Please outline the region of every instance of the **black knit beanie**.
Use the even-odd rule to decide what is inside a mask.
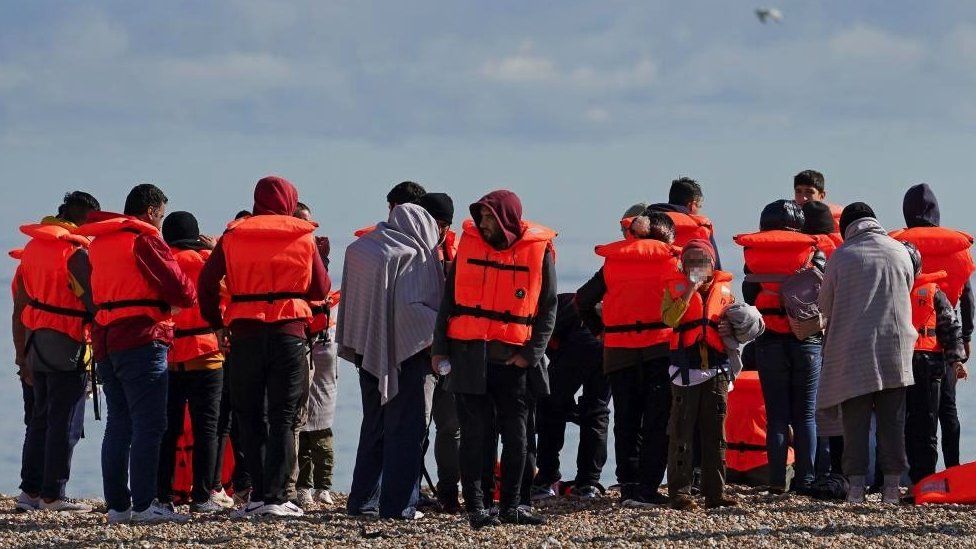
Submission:
[[[169,214],[165,219],[162,226],[162,231],[163,237],[167,244],[175,246],[188,247],[195,247],[200,241],[200,233],[197,220],[191,213],[183,211],[177,211]]]
[[[830,234],[834,232],[835,224],[830,208],[826,203],[815,201],[809,201],[802,206],[804,221],[802,232],[806,234],[816,235],[819,234]]]
[[[854,202],[845,207],[841,215],[839,222],[839,226],[842,237],[846,238],[846,232],[851,223],[859,219],[866,218],[875,218],[876,216],[872,208],[864,202]]]
[[[428,193],[413,202],[425,209],[435,220],[449,224],[453,224],[454,210],[453,202],[449,195],[442,193]]]

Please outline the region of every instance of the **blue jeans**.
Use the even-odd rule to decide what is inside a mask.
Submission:
[[[786,465],[788,450],[789,427],[793,427],[795,463],[795,487],[808,488],[815,478],[816,430],[815,416],[817,391],[821,365],[822,344],[799,341],[791,335],[770,334],[759,338],[756,342],[756,355],[761,386],[766,407],[767,421],[767,433],[766,440],[769,465],[769,485],[776,487],[786,487]]]
[[[101,456],[104,493],[108,510],[125,511],[131,506],[134,511],[144,511],[157,498],[157,479],[161,441],[167,425],[166,412],[168,384],[167,359],[168,346],[155,342],[141,347],[111,353],[97,365],[106,399],[107,416]]]

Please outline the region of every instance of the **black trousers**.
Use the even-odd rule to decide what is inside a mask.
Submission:
[[[42,498],[55,499],[64,497],[65,487],[69,478],[73,449],[83,433],[85,393],[88,377],[85,371],[53,372],[35,371],[33,375],[33,403],[23,449],[21,490],[29,494],[40,494]]]
[[[299,402],[308,385],[309,368],[306,342],[301,338],[277,332],[270,326],[264,333],[243,338],[231,336],[231,356],[233,372],[231,376],[231,399],[247,466],[252,482],[252,501],[262,501],[267,504],[280,504],[288,501],[295,495],[288,493],[289,478],[297,463],[297,439]]]
[[[193,439],[192,466],[192,501],[201,503],[209,500],[211,490],[216,490],[220,483],[214,484],[213,477],[217,456],[217,431],[223,382],[223,371],[219,369],[209,370],[188,371],[170,370],[168,378],[167,411],[167,428],[161,443],[158,483],[158,497],[161,502],[172,501],[177,441],[183,432],[185,408],[189,405]]]
[[[485,394],[457,394],[458,417],[461,429],[460,456],[462,491],[469,512],[484,510],[484,497],[491,487],[482,485],[486,466],[495,450],[494,445],[488,443],[492,436],[492,417],[502,438],[501,468],[502,478],[499,506],[504,510],[517,506],[526,461],[528,401],[527,370],[513,365],[489,363],[487,367],[487,385]]]
[[[943,459],[946,468],[960,464],[960,443],[961,429],[957,411],[956,390],[957,380],[955,370],[947,367],[941,388],[941,394],[939,406],[939,422],[941,427]]]
[[[909,476],[913,484],[925,477],[935,473],[938,457],[938,430],[941,387],[946,371],[946,363],[942,353],[915,352],[912,360],[914,384],[908,387],[906,393],[906,415],[905,428],[906,450],[909,466]]]
[[[228,361],[225,361],[223,378],[221,390],[221,396],[216,427],[216,456],[211,484],[214,490],[220,490],[223,486],[223,481],[222,477],[225,452],[230,435],[232,424],[232,410],[230,402],[229,389]]]
[[[670,360],[664,357],[608,374],[615,411],[614,421],[615,447],[617,464],[616,473],[618,482],[622,485],[639,485],[640,489],[657,491],[663,480],[667,466],[669,440],[667,430],[671,408],[671,382],[668,370]]]
[[[607,460],[607,447],[611,394],[610,383],[602,369],[602,353],[581,356],[561,356],[554,361],[549,370],[552,395],[540,398],[537,406],[538,444],[537,472],[534,483],[540,485],[550,485],[561,479],[560,464],[560,453],[564,446],[566,426],[570,422],[578,423],[580,431],[575,486],[595,486],[599,483],[603,468]],[[575,396],[581,387],[583,392],[577,404]]]

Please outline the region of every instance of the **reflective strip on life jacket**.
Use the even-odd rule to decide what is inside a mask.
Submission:
[[[938,283],[945,279],[947,275],[943,270],[935,273],[917,275],[911,294],[913,324],[919,334],[914,347],[916,351],[933,352],[939,352],[943,350],[937,338],[937,313],[935,303],[936,293],[939,289]]]

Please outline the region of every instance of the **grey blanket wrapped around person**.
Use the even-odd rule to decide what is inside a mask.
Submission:
[[[756,307],[738,301],[725,309],[724,316],[729,323],[733,331],[734,337],[722,337],[730,360],[730,376],[733,380],[743,368],[741,357],[741,346],[746,344],[758,338],[765,330],[765,325],[760,312]]]

